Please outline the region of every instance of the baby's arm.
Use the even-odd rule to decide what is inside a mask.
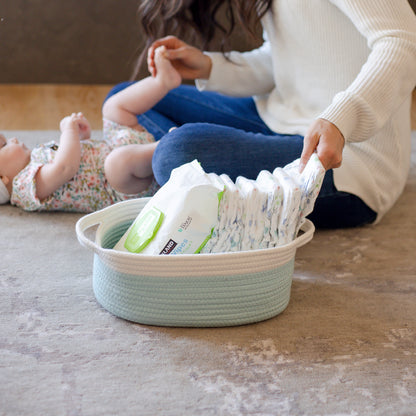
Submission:
[[[147,77],[135,83],[110,97],[104,104],[103,109],[103,117],[119,124],[135,128],[138,124],[136,116],[149,110],[167,94],[172,89],[180,85],[182,80],[179,74],[174,68],[168,59],[164,56],[166,48],[162,47],[156,50],[155,55],[155,64],[157,68],[157,75],[154,77]]]
[[[78,172],[81,156],[81,151],[80,140],[88,138],[90,134],[90,128],[88,122],[81,113],[75,114],[65,117],[60,124],[61,134],[59,147],[57,151],[53,162],[42,166],[38,171],[35,177],[36,183],[36,194],[39,200],[43,200],[72,178]]]

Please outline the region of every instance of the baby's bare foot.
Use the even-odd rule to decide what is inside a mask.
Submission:
[[[155,50],[155,63],[157,71],[156,77],[170,90],[177,87],[181,84],[182,80],[180,75],[166,56],[166,50],[165,46],[161,46]]]

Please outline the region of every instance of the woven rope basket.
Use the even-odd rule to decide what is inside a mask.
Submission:
[[[303,226],[299,236],[289,244],[274,248],[241,252],[211,254],[169,255],[153,256],[121,252],[112,249],[150,198],[141,198],[122,202],[83,217],[76,223],[76,231],[80,243],[94,252],[93,277],[93,289],[97,300],[106,310],[119,317],[138,323],[163,326],[202,327],[231,326],[258,322],[275,316],[284,310],[289,302],[296,249],[313,239],[314,225],[308,219]],[[87,229],[98,224],[94,241],[86,235]]]

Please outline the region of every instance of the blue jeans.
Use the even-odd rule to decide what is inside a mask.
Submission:
[[[303,144],[303,137],[299,135],[287,135],[275,133],[267,127],[258,114],[252,98],[235,98],[212,92],[201,92],[192,86],[182,85],[172,91],[149,111],[137,116],[138,122],[154,135],[155,139],[160,141],[154,154],[152,163],[155,178],[161,186],[169,179],[172,169],[197,158],[206,172],[227,173],[233,181],[240,175],[254,180],[262,169],[272,171],[277,167],[282,167],[301,156]],[[341,228],[359,226],[373,222],[376,218],[376,213],[372,210],[357,196],[344,192],[337,191],[334,185],[332,170],[327,170],[321,190],[315,204],[314,210],[309,217],[317,228]],[[108,95],[108,97],[131,84],[127,82],[115,86]],[[177,128],[169,132],[172,127]]]

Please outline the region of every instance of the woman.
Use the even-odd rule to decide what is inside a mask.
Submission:
[[[404,188],[410,163],[410,112],[411,94],[416,82],[416,17],[406,0],[378,0],[376,5],[368,0],[283,0],[246,2],[234,0],[205,2],[177,1],[143,1],[140,9],[143,25],[151,42],[148,55],[148,68],[155,76],[154,50],[163,44],[167,49],[167,56],[183,79],[196,80],[197,88],[183,85],[172,91],[150,111],[139,117],[139,122],[160,140],[153,156],[153,172],[159,184],[166,182],[173,168],[197,158],[206,171],[255,178],[261,169],[272,170],[300,157],[303,166],[315,150],[327,171],[322,189],[310,217],[317,227],[334,228],[356,226],[377,222],[394,204]],[[264,30],[264,44],[257,49],[243,53],[206,53],[172,36],[159,38],[176,27],[183,29],[192,28],[207,42],[212,38],[217,8],[223,3],[228,7],[232,30],[237,18],[245,25],[254,24],[253,16],[259,16]],[[230,15],[231,4],[235,13]]]

